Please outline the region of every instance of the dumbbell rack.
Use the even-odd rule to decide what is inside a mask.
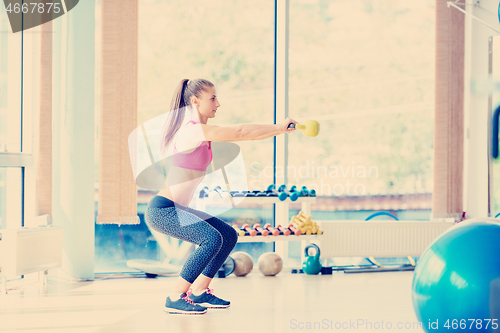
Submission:
[[[258,243],[264,242],[268,243],[273,242],[278,242],[276,245],[276,252],[285,259],[288,258],[288,247],[284,246],[283,242],[296,241],[301,241],[301,262],[304,261],[304,249],[307,244],[312,241],[321,241],[324,235],[303,235],[297,236],[292,234],[288,236],[281,235],[277,236],[242,236],[238,237],[238,243]],[[278,197],[233,197],[235,205],[248,204],[288,204],[292,202],[288,197],[285,201],[280,201]],[[307,215],[311,215],[311,204],[316,202],[316,197],[300,197],[294,202],[301,203],[301,210]],[[206,199],[197,199],[196,205],[197,209],[205,211]],[[286,227],[290,224],[287,215],[285,221],[276,221],[276,225],[280,224]]]
[[[296,241],[315,240],[319,240],[323,235],[303,235],[297,236],[292,234],[288,236],[281,235],[277,236],[241,236],[237,239],[239,243],[264,242],[287,241]],[[283,202],[276,197],[245,197],[242,202],[250,204],[260,204],[279,203]],[[308,215],[312,214],[311,213],[311,204],[316,202],[316,197],[299,197],[295,202],[301,203],[303,212]],[[275,223],[280,224],[286,228],[289,224],[288,220],[281,223]],[[293,202],[287,198],[284,202]]]
[[[266,242],[287,241],[302,241],[321,240],[323,235],[303,235],[297,236],[292,234],[288,236],[281,235],[275,236],[258,236],[260,235],[254,236],[240,236],[238,239],[238,243]]]

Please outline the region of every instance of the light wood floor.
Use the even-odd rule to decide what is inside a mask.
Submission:
[[[89,332],[123,333],[128,332],[259,332],[335,331],[352,332],[423,332],[415,324],[417,320],[412,306],[411,295],[412,272],[395,272],[346,274],[337,272],[332,275],[322,275],[312,276],[282,272],[274,277],[265,277],[257,271],[243,277],[230,276],[224,279],[214,279],[212,286],[216,295],[231,301],[230,309],[209,309],[207,314],[194,316],[170,315],[162,311],[166,292],[173,284],[175,277],[162,277],[154,279],[132,278],[102,279],[89,282],[61,282],[49,281],[45,292],[39,290],[36,284],[24,286],[10,291],[7,295],[0,296],[0,332],[72,333]],[[393,329],[386,329],[389,321]],[[397,330],[398,323],[404,327]]]

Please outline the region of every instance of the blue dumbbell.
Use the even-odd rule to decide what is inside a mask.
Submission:
[[[291,201],[296,201],[298,198],[298,192],[290,192],[286,190],[286,185],[281,185],[278,190],[278,196],[280,201],[285,201],[287,197],[289,197]]]
[[[199,198],[202,199],[207,198],[209,195],[209,190],[208,186],[204,186],[200,191],[199,194]]]
[[[304,197],[308,197],[309,195],[309,191],[308,191],[306,186],[302,186],[299,196]]]

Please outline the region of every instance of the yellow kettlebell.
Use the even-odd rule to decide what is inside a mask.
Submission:
[[[319,124],[317,121],[313,120],[307,120],[302,124],[296,124],[292,123],[287,127],[292,128],[302,129],[302,131],[305,136],[314,137],[318,135],[319,133]]]

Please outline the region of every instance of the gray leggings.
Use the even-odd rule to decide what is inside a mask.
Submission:
[[[236,244],[238,235],[234,228],[225,222],[204,212],[177,204],[167,198],[160,196],[155,196],[148,204],[145,214],[145,221],[150,228],[162,233],[176,238],[185,241],[199,245],[189,256],[179,275],[188,282],[193,283],[201,273],[209,278],[213,278],[225,261]]]

